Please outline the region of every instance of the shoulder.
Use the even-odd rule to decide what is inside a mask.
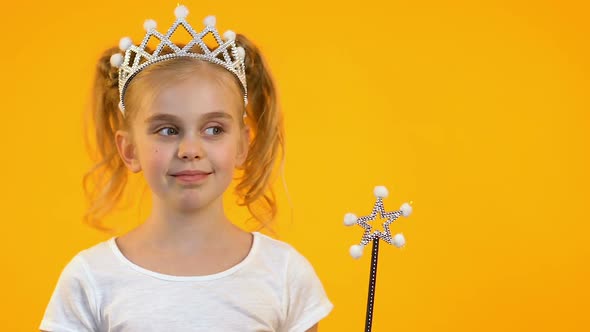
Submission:
[[[271,237],[261,233],[255,233],[257,244],[258,255],[270,259],[280,261],[287,264],[294,263],[299,264],[307,261],[305,257],[292,245],[286,242]]]
[[[283,254],[288,253],[295,250],[295,249],[292,245],[288,243],[271,237],[262,233],[256,232],[255,231],[254,235],[258,243],[261,248],[269,249],[273,249],[275,253]]]
[[[288,283],[294,282],[302,282],[310,278],[316,278],[315,270],[307,258],[292,245],[288,243],[260,233],[254,233],[258,242],[256,255],[259,261],[262,260],[270,263],[276,267],[280,267],[282,273],[287,277],[285,281]]]
[[[56,330],[83,331],[96,330],[97,319],[99,310],[99,297],[94,279],[90,272],[88,263],[84,257],[86,253],[85,249],[73,256],[63,268],[57,282],[46,309],[40,328],[42,330],[48,330],[52,331]]]
[[[97,282],[97,277],[105,273],[112,274],[112,270],[118,265],[113,263],[115,260],[115,256],[110,247],[110,240],[106,240],[104,241],[82,250],[72,257],[63,269],[61,278],[68,280],[73,278],[83,280],[88,284],[96,288]]]
[[[109,238],[109,239],[98,243],[80,251],[78,254],[82,259],[88,262],[93,261],[97,259],[104,259],[104,257],[110,257],[112,254],[111,246],[114,238]]]
[[[69,276],[80,276],[87,277],[90,272],[90,264],[99,260],[103,260],[107,253],[108,241],[104,241],[87,248],[81,250],[72,257],[67,263],[63,269],[62,274]]]

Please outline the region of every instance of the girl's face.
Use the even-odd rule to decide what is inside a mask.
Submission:
[[[243,104],[238,88],[231,83],[220,79],[219,72],[204,68],[190,77],[163,88],[150,105],[139,111],[133,120],[133,147],[129,153],[133,155],[133,160],[127,163],[133,171],[143,170],[145,178],[153,193],[165,204],[184,211],[188,211],[202,208],[219,199],[232,181],[234,169],[245,161],[248,144],[248,128],[241,125]],[[180,172],[189,172],[183,177]]]

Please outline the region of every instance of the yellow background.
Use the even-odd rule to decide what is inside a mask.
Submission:
[[[322,331],[362,331],[364,324],[370,250],[358,262],[350,258],[347,248],[360,240],[361,228],[342,226],[344,213],[368,214],[374,201],[373,186],[386,185],[391,193],[384,203],[387,210],[397,209],[404,201],[413,201],[414,215],[396,220],[392,228],[406,236],[407,246],[403,249],[381,245],[373,331],[587,331],[590,325],[590,275],[588,238],[589,154],[590,15],[586,1],[364,1],[348,3],[341,1],[184,1],[191,12],[189,19],[197,28],[205,15],[217,14],[219,30],[231,29],[249,36],[263,49],[278,82],[285,112],[288,144],[285,177],[289,196],[277,180],[280,210],[278,226],[281,238],[293,244],[312,262],[336,308],[320,325]],[[81,117],[89,92],[95,62],[100,52],[128,34],[137,42],[143,37],[143,19],[154,17],[162,31],[172,23],[176,1],[55,1],[4,2],[0,16],[3,47],[0,53],[2,129],[1,134],[2,182],[0,193],[2,213],[0,325],[4,331],[33,331],[37,328],[61,270],[75,253],[109,237],[80,223],[84,205],[80,178],[89,165],[82,139]],[[108,224],[133,227],[146,213],[135,207],[112,214]],[[244,219],[243,209],[229,208],[230,214],[239,222]]]

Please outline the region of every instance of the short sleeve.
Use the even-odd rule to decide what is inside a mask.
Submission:
[[[307,259],[296,251],[292,251],[288,264],[287,288],[287,300],[288,306],[286,312],[286,317],[284,325],[281,331],[290,332],[299,332],[306,331],[328,315],[333,308],[333,304],[329,300],[321,282],[314,269]]]
[[[44,316],[40,325],[40,330],[55,332],[81,332],[98,331],[95,318],[97,309],[95,292],[83,258],[77,254],[63,269],[47,307]]]

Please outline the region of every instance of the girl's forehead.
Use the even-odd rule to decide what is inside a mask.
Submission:
[[[144,118],[152,117],[158,114],[170,114],[175,116],[180,119],[185,119],[189,121],[195,120],[205,115],[213,113],[225,113],[231,116],[232,118],[241,113],[242,104],[240,91],[233,86],[233,82],[229,82],[218,75],[206,75],[201,74],[187,77],[181,80],[169,82],[160,85],[154,93],[152,100],[146,108],[144,114]]]

